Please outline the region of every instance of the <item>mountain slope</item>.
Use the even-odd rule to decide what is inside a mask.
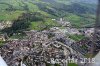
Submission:
[[[17,19],[21,16],[22,16],[23,13],[33,13],[38,12],[43,16],[44,16],[43,20],[44,19],[48,17],[49,19],[56,18],[61,18],[61,17],[65,18],[65,20],[69,21],[74,25],[77,27],[80,27],[81,23],[85,24],[83,25],[89,24],[94,22],[95,16],[94,17],[96,10],[96,4],[94,4],[93,5],[94,0],[90,1],[92,2],[90,4],[88,0],[76,0],[78,1],[74,0],[9,0],[11,1],[5,0],[0,0],[0,21],[8,20],[12,21]],[[77,18],[77,19],[75,18],[76,16]],[[95,3],[96,3],[96,0],[95,1]],[[39,16],[38,14],[37,16]]]
[[[98,0],[78,0],[81,2],[92,4],[97,4]]]

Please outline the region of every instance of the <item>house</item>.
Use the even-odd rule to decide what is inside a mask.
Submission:
[[[5,34],[0,34],[0,41],[6,41],[7,38],[8,40],[8,36]]]

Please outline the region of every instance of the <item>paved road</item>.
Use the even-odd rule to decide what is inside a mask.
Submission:
[[[0,57],[0,66],[7,66],[6,62],[3,60],[1,56]]]

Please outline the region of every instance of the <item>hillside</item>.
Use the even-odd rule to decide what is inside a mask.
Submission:
[[[22,28],[22,30],[27,28],[30,29],[41,30],[46,29],[53,26],[61,26],[55,23],[57,22],[52,21],[52,19],[58,19],[63,17],[65,20],[71,22],[71,23],[73,26],[74,27],[78,27],[76,28],[83,27],[88,27],[93,26],[95,20],[96,4],[96,0],[94,4],[94,0],[92,0],[93,2],[89,3],[89,1],[87,0],[76,0],[78,1],[74,0],[9,0],[11,1],[5,0],[0,0],[0,22],[5,21],[10,21],[14,22],[14,27],[15,25],[19,28],[15,28],[14,30],[19,30],[17,29]],[[16,24],[17,21],[18,27]],[[37,26],[41,26],[40,28]],[[25,25],[22,25],[23,24]],[[19,26],[20,25],[22,26]]]
[[[97,4],[98,0],[80,0],[78,1],[83,2],[93,4]],[[90,3],[90,1],[91,1],[91,2]]]

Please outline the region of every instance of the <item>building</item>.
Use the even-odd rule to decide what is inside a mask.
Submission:
[[[0,41],[6,41],[9,37],[8,38],[7,34],[0,34]]]
[[[6,40],[3,34],[1,34],[0,37],[0,41],[6,41]]]
[[[12,26],[12,22],[10,21],[3,21],[1,22],[0,23],[0,29],[5,29],[3,28],[11,27]]]

